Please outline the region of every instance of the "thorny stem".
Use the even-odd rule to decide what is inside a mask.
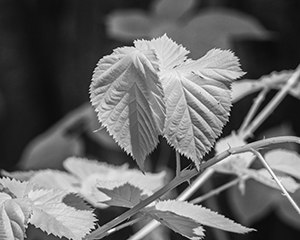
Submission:
[[[248,113],[243,122],[239,130],[238,129],[238,133],[243,132],[244,132],[247,127],[248,126],[250,122],[253,118],[259,107],[264,100],[266,95],[269,90],[269,88],[265,87],[259,94],[255,99],[253,104],[248,112]]]
[[[288,93],[292,87],[296,84],[299,79],[300,75],[300,65],[298,65],[298,66],[294,73],[283,87],[260,113],[251,123],[248,127],[248,128],[238,134],[244,139],[246,139],[252,135],[253,133],[261,124],[274,110],[283,99]]]
[[[206,182],[206,180],[210,178],[214,172],[213,168],[209,168],[204,171],[194,180],[192,184],[181,193],[176,199],[176,200],[183,201],[187,199],[202,185]],[[161,223],[155,220],[153,220],[150,222],[145,226],[129,238],[128,240],[137,240],[141,239],[160,225],[161,225]]]
[[[145,207],[168,192],[181,184],[202,173],[196,170],[198,169],[193,169],[189,170],[185,169],[180,172],[181,173],[155,193],[139,203],[134,207],[130,209],[116,218],[97,229],[85,238],[88,239],[100,239],[107,235],[107,232],[127,219],[128,219]],[[252,151],[252,149],[258,149],[274,144],[285,142],[294,142],[300,144],[300,138],[293,136],[285,136],[283,137],[277,137],[266,139],[261,140],[251,143],[242,146],[231,148],[217,155],[201,165],[201,170],[204,170],[226,158],[231,155],[236,154]]]
[[[259,158],[257,159],[259,159],[275,181],[282,191],[284,196],[287,197],[288,200],[297,212],[299,214],[300,214],[300,210],[297,204],[296,203],[287,191],[269,165],[262,155],[257,151],[253,149],[250,150]]]

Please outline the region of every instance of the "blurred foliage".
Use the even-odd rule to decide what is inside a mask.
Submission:
[[[255,22],[261,32],[273,33],[267,37],[251,38],[234,38],[227,35],[216,43],[223,47],[230,46],[241,60],[242,67],[248,78],[258,78],[273,71],[293,69],[298,65],[300,57],[300,14],[300,0],[208,0],[190,1],[177,12],[176,3],[169,8],[162,3],[169,1],[149,0],[116,0],[106,1],[88,0],[84,1],[74,0],[47,0],[43,1],[31,0],[1,0],[0,5],[0,154],[0,168],[11,170],[22,168],[36,168],[52,167],[60,169],[62,159],[73,154],[102,159],[108,161],[112,159],[114,164],[132,161],[109,139],[103,130],[96,135],[90,132],[98,128],[92,110],[86,103],[89,99],[89,88],[92,72],[98,60],[103,56],[111,53],[112,49],[128,43],[128,39],[117,39],[108,33],[113,29],[107,25],[113,14],[127,10],[141,13],[130,26],[149,35],[154,36],[168,30],[193,52],[194,47],[197,51],[198,37],[206,37],[206,41],[216,40],[214,35],[206,35],[211,25],[198,26],[204,20],[198,16],[210,16],[220,7],[228,9],[227,13],[238,13],[247,22]],[[299,231],[295,230],[295,221],[289,220],[292,227],[284,224],[274,213],[283,214],[282,210],[273,211],[274,208],[281,208],[285,203],[279,202],[271,194],[265,202],[273,201],[264,214],[251,222],[259,232],[243,236],[230,235],[230,239],[280,239],[284,237],[288,239],[299,239]],[[299,102],[291,97],[287,97],[277,110],[257,131],[258,135],[283,122],[287,122],[296,135],[300,135],[299,115],[289,109]],[[230,121],[224,130],[224,136],[239,126],[247,112],[255,94],[234,104]],[[151,157],[161,164],[147,167],[151,169],[162,169],[174,155],[164,141]],[[233,210],[228,207],[226,196],[221,195],[219,204],[222,208],[221,212],[229,216]],[[120,213],[119,209],[116,213],[101,213],[100,225]],[[197,30],[193,30],[193,35],[187,30],[193,20]],[[124,237],[124,231],[110,237]],[[218,12],[219,23],[225,20]],[[275,92],[271,92],[266,99],[273,96]],[[40,162],[41,155],[48,155]],[[174,167],[174,161],[170,162],[169,167]],[[261,192],[266,191],[254,185]],[[148,27],[140,27],[144,22]],[[23,165],[15,165],[21,160]],[[219,177],[216,182],[225,180]],[[190,46],[182,41],[191,42]],[[162,13],[160,9],[169,10]],[[222,35],[226,27],[222,27]],[[34,162],[39,162],[39,166]]]

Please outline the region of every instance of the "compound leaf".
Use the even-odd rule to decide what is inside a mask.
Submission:
[[[158,75],[158,61],[154,51],[150,49],[140,49],[136,42],[134,47],[127,47],[115,49],[111,55],[103,57],[99,62],[94,72],[90,89],[92,105],[95,107],[97,114],[99,120],[122,148],[136,160],[140,168],[143,169],[145,157],[158,145],[158,135],[162,133],[165,115],[165,110],[163,98],[163,92]]]

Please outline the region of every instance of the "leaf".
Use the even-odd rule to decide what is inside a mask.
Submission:
[[[240,70],[238,59],[230,52],[217,49],[212,50],[199,60],[195,61],[186,58],[187,51],[181,46],[175,43],[165,35],[157,39],[153,40],[148,44],[157,51],[157,56],[161,62],[162,67],[161,72],[161,77],[166,99],[166,115],[164,135],[171,146],[185,156],[193,160],[193,161],[199,169],[199,164],[204,154],[208,152],[221,132],[223,127],[228,120],[231,105],[230,88],[231,82],[236,78],[245,74]]]
[[[266,160],[269,164],[272,169],[287,174],[296,178],[300,179],[300,173],[299,168],[300,170],[300,156],[295,152],[282,149],[278,149],[267,152],[265,155]]]
[[[94,226],[95,217],[91,211],[80,211],[68,206],[61,202],[63,198],[66,194],[66,192],[58,189],[54,190],[41,190],[43,189],[29,192],[28,198],[33,202],[32,207],[33,212],[29,222],[49,234],[51,233],[56,236],[63,237],[76,240],[81,240]]]
[[[147,15],[147,13],[141,10],[137,9],[131,9],[127,10],[116,10],[109,14],[106,19],[106,24],[109,36],[113,38],[118,39],[125,41],[131,41],[134,39],[143,38],[148,35],[152,27],[152,23],[151,19]]]
[[[231,203],[229,206],[231,210],[237,218],[237,220],[243,224],[252,225],[258,221],[274,209],[276,209],[276,200],[280,194],[279,198],[284,198],[277,189],[271,188],[253,179],[248,179],[250,180],[245,181],[245,187],[246,191],[242,194],[238,187],[232,187],[226,191],[228,197],[228,201]]]
[[[272,179],[269,172],[265,169],[254,170],[252,169],[243,169],[242,171],[241,169],[241,174],[245,174],[254,179],[270,187],[277,189],[279,189],[279,187],[276,182]],[[284,176],[277,176],[280,180],[282,184],[286,189],[288,191],[292,193],[296,191],[296,190],[300,188],[300,184],[297,183],[292,177],[286,176],[282,175]]]
[[[241,169],[243,169],[248,168],[255,158],[252,153],[246,152],[248,153],[244,153],[236,155],[231,155],[225,159],[218,163],[213,166],[214,169],[219,172],[230,174],[235,174],[240,175],[241,173]],[[232,147],[236,147],[245,145],[246,143],[241,137],[234,132],[232,132],[229,136],[222,138],[218,140],[215,146],[216,155]]]
[[[151,9],[155,18],[158,18],[162,20],[167,20],[167,19],[171,21],[178,20],[178,18],[182,17],[187,11],[193,9],[191,8],[195,6],[196,2],[195,0],[161,0],[157,1],[154,1],[154,3],[151,7]]]
[[[33,170],[43,169],[47,168],[56,169],[62,168],[62,163],[66,158],[74,155],[79,156],[83,155],[84,149],[84,145],[82,139],[78,137],[87,127],[88,129],[88,122],[91,120],[89,115],[91,108],[87,108],[87,104],[84,104],[68,114],[62,119],[55,124],[46,131],[32,140],[26,147],[22,154],[21,161],[20,159],[19,167],[24,170],[28,169]]]
[[[187,24],[177,24],[176,27],[166,29],[167,31],[162,32],[156,29],[156,34],[162,34],[166,33],[174,40],[181,43],[191,51],[191,55],[193,58],[197,58],[203,55],[208,51],[213,48],[229,49],[233,47],[232,42],[233,39],[239,39],[248,38],[262,40],[272,37],[270,33],[266,31],[262,25],[254,18],[252,16],[236,10],[225,8],[206,8],[200,12],[188,21]],[[161,24],[157,24],[153,27],[160,28]],[[150,37],[156,37],[155,35]]]
[[[4,187],[8,189],[12,194],[11,197],[14,198],[24,198],[32,189],[36,189],[35,188],[33,185],[28,182],[21,182],[15,179],[4,178],[0,178],[0,184]]]
[[[162,171],[158,173],[152,173],[148,172],[142,173],[136,169],[129,169],[127,164],[122,165],[118,166],[111,165],[103,162],[94,161],[81,158],[74,158],[68,158],[64,163],[65,168],[74,175],[79,177],[83,183],[85,181],[89,179],[97,179],[101,181],[113,182],[118,181],[124,183],[128,182],[138,186],[144,189],[148,189],[151,191],[156,191],[164,185],[164,179],[166,175],[166,171]]]
[[[91,101],[96,110],[98,118],[101,123],[113,137],[116,142],[129,154],[134,158],[141,169],[143,169],[145,157],[154,150],[158,143],[158,135],[162,133],[165,115],[165,110],[163,98],[163,90],[158,75],[158,61],[154,51],[150,49],[142,49],[138,47],[138,42],[135,42],[135,47],[126,47],[116,49],[111,55],[103,57],[99,62],[94,72],[90,89],[91,97]]]
[[[30,182],[32,182],[36,184],[41,187],[43,187],[49,189],[54,188],[52,189],[57,189],[57,188],[66,190],[69,192],[76,192],[76,186],[80,185],[80,180],[74,176],[68,173],[63,171],[47,169],[48,170],[42,170],[38,171],[30,178]]]
[[[212,211],[201,206],[190,204],[192,203],[178,201],[174,200],[169,200],[165,201],[160,201],[154,206],[156,207],[147,208],[148,214],[158,221],[167,226],[172,228],[173,230],[182,234],[190,239],[199,239],[204,235],[202,225],[213,227],[223,230],[238,233],[244,233],[255,230],[254,229],[248,228],[236,223],[229,219]]]
[[[25,235],[25,229],[27,226],[27,224],[31,211],[30,207],[23,204],[22,208],[15,199],[11,199],[6,201],[5,201],[1,204],[0,209],[0,239],[6,240],[15,239],[24,239]]]
[[[117,206],[131,208],[138,204],[140,201],[145,199],[152,194],[151,193],[150,191],[146,191],[129,183],[126,183],[120,186],[115,187],[112,189],[108,189],[101,186],[104,186],[100,183],[98,183],[96,187],[97,191],[100,191],[106,195],[111,199],[102,202],[111,206]],[[97,194],[94,190],[94,196],[95,194],[97,201],[102,200],[98,198],[97,199]]]
[[[129,183],[142,189],[147,189],[151,191],[156,191],[164,185],[164,179],[166,175],[165,171],[158,173],[151,173],[145,172],[143,175],[139,170],[135,169],[128,169],[128,165],[126,164],[119,166],[110,165],[106,163],[102,162],[94,161],[81,158],[68,158],[64,163],[65,168],[74,175],[80,178],[80,185],[76,186],[76,191],[81,195],[94,206],[100,208],[104,208],[108,205],[101,203],[97,202],[106,195],[98,191],[97,195],[98,201],[93,194],[95,193],[94,186],[100,182],[106,186],[110,186],[109,190],[110,189],[119,186],[128,182]]]

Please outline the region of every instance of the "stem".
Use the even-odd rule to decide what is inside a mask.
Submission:
[[[138,217],[132,220],[122,224],[116,227],[111,229],[108,232],[107,230],[107,235],[105,236],[107,236],[124,228],[132,225],[144,219],[142,218],[145,218],[145,215]]]
[[[268,104],[263,110],[252,122],[245,131],[241,132],[240,135],[244,138],[242,139],[246,139],[252,135],[253,133],[261,124],[274,110],[283,99],[288,93],[293,86],[295,85],[299,78],[300,74],[300,65],[298,65],[298,66],[294,73],[293,74],[283,87]]]
[[[269,165],[262,155],[257,151],[253,149],[250,150],[258,157],[258,158],[262,163],[264,166],[268,171],[272,177],[278,185],[282,191],[284,196],[287,197],[288,200],[295,209],[296,210],[298,214],[300,214],[300,210],[298,206],[294,200],[292,198],[280,181]]]
[[[244,132],[247,127],[248,126],[250,122],[253,118],[259,107],[264,100],[266,95],[269,90],[269,88],[265,87],[259,94],[255,99],[253,104],[248,112],[248,113],[243,122],[239,130],[238,129],[239,134],[240,132]]]
[[[236,178],[233,180],[211,191],[205,194],[190,201],[191,203],[196,204],[197,204],[206,200],[213,196],[217,195],[223,191],[224,191],[230,188],[231,187],[235,186],[237,184],[242,180],[247,180],[248,178],[248,176],[244,175],[246,176],[243,176]]]
[[[192,184],[181,193],[176,199],[176,200],[181,201],[183,201],[187,199],[204,183],[213,175],[214,171],[212,168],[208,168],[210,169],[207,169],[194,180]],[[128,239],[129,240],[137,240],[141,239],[147,235],[152,231],[158,227],[161,223],[155,220],[153,220],[150,222],[137,232]]]
[[[155,193],[139,203],[135,206],[119,216],[96,230],[86,237],[86,239],[99,239],[103,238],[110,229],[118,225],[135,214],[148,205],[152,202],[159,198],[163,195],[186,181],[187,181],[194,177],[200,173],[197,169],[193,169],[189,170],[185,169],[181,171],[181,173]],[[219,154],[212,158],[208,161],[202,164],[201,169],[204,170],[209,167],[219,162],[227,157],[231,155],[236,154],[252,151],[252,149],[258,149],[274,144],[285,142],[294,142],[300,144],[300,138],[293,136],[285,136],[283,137],[277,137],[266,139],[261,140],[241,146],[237,147],[231,148]]]
[[[181,165],[180,158],[180,154],[177,150],[176,152],[176,176],[179,176],[181,171]]]

